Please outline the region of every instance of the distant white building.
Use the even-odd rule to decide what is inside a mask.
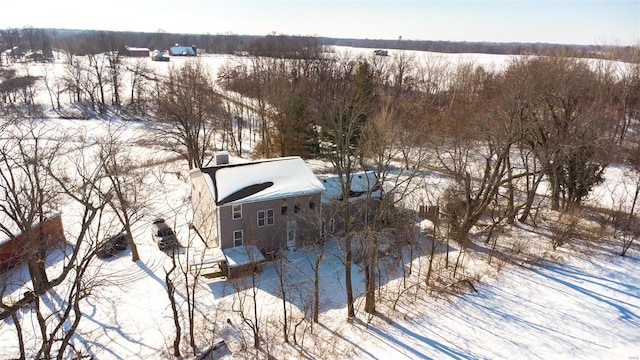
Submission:
[[[196,51],[195,46],[180,46],[176,45],[169,48],[169,55],[174,56],[196,56]]]

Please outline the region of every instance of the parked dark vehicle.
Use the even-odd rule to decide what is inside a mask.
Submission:
[[[154,240],[158,246],[160,250],[171,249],[169,248],[179,247],[180,245],[175,234],[171,228],[167,224],[165,220],[161,218],[153,220],[152,227],[152,235]]]
[[[100,258],[106,258],[115,256],[119,252],[127,249],[129,245],[125,233],[121,232],[108,238],[99,248],[96,255]]]

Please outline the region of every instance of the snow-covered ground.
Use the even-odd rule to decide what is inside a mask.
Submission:
[[[547,261],[531,263],[525,260],[513,263],[496,258],[493,267],[487,267],[484,254],[469,255],[464,270],[474,281],[475,290],[463,287],[456,295],[441,292],[428,295],[423,289],[410,290],[391,308],[402,280],[398,272],[387,272],[378,295],[382,298],[378,315],[371,317],[364,313],[362,297],[356,299],[357,320],[346,321],[344,271],[339,240],[330,240],[321,267],[321,320],[311,331],[308,324],[300,326],[297,340],[308,348],[304,351],[281,341],[282,303],[279,297],[278,262],[267,264],[256,277],[258,312],[262,320],[262,339],[276,358],[437,359],[500,359],[504,358],[551,359],[639,359],[640,352],[640,244],[635,244],[625,257],[618,256],[618,244],[608,241],[588,255],[568,246],[552,250],[547,237],[534,228],[523,227],[511,230],[507,247],[525,243],[527,248],[547,253]],[[160,150],[134,147],[134,156],[167,159],[150,172],[156,188],[147,216],[133,228],[142,260],[133,264],[128,250],[112,259],[95,261],[92,268],[98,285],[82,304],[83,319],[72,343],[98,359],[169,359],[174,329],[164,278],[171,261],[151,240],[149,220],[160,215],[174,224],[181,241],[190,238],[189,219],[187,164],[171,159],[170,154]],[[223,338],[233,353],[229,358],[236,358],[245,344],[251,347],[249,329],[231,309],[251,293],[243,290],[253,280],[249,277],[234,282],[201,278],[196,291],[198,327],[203,346]],[[298,321],[313,282],[311,266],[315,257],[313,249],[285,252],[282,264],[286,270],[292,319]],[[119,128],[124,137],[139,138],[151,136],[153,129],[144,122],[48,119],[43,122],[63,134],[83,128],[98,137],[109,129]],[[15,328],[9,319],[0,323],[1,359],[18,357],[18,348]],[[70,231],[76,231],[79,215],[72,205],[62,208],[64,222]],[[26,308],[21,315],[24,334],[37,333],[37,324],[31,317],[32,311]],[[356,295],[363,294],[363,272],[360,265],[354,265],[353,282]],[[619,184],[622,172],[613,166],[607,173],[607,184]],[[0,275],[3,282],[26,277],[26,268],[20,268],[9,279],[7,274]],[[44,298],[44,303],[62,301],[55,290]],[[414,261],[414,271],[425,271],[423,257]],[[432,185],[441,182],[442,178],[433,173]],[[600,188],[594,196],[606,197],[608,193]],[[452,245],[450,256],[454,260],[458,250]],[[306,325],[305,340],[300,338]],[[201,250],[195,241],[195,250]]]
[[[626,257],[617,256],[614,249],[587,257],[562,248],[553,253],[554,262],[544,262],[536,266],[504,265],[499,272],[495,268],[487,270],[482,259],[469,260],[466,271],[472,274],[482,274],[474,292],[466,290],[459,296],[426,296],[424,292],[405,297],[392,312],[388,306],[381,306],[379,315],[369,318],[362,310],[363,300],[356,301],[359,320],[352,322],[346,320],[343,266],[337,240],[328,245],[321,269],[321,314],[316,339],[335,342],[327,357],[348,357],[368,359],[461,358],[606,358],[631,359],[640,355],[640,252],[636,245]],[[173,325],[164,280],[171,259],[152,242],[147,220],[136,224],[134,236],[143,260],[132,264],[127,252],[108,260],[97,260],[94,264],[98,286],[83,304],[84,317],[74,342],[83,346],[98,359],[141,359],[170,358],[169,343],[173,333]],[[237,298],[236,289],[229,281],[202,279],[197,294],[198,309],[202,312],[202,320],[216,326],[215,338],[225,340],[231,350],[238,351],[243,345],[238,331],[247,331],[241,322],[226,323],[233,313],[226,311]],[[174,222],[181,238],[188,239],[188,180],[176,175],[181,163],[164,164],[163,193],[154,200],[150,217],[161,215]],[[273,265],[267,265],[259,276],[258,289],[259,308],[266,324],[281,321],[281,303],[278,296],[278,276]],[[309,291],[313,250],[285,253],[285,261],[293,299]],[[0,324],[0,338],[6,357],[15,357],[18,351],[15,330],[9,319]],[[47,120],[58,129],[86,126],[97,133],[114,125],[106,121]],[[525,228],[514,235],[548,248],[548,241]],[[388,305],[400,280],[391,276],[381,293]],[[357,264],[354,268],[354,283],[357,296],[363,293],[363,270]],[[72,228],[76,219],[72,210],[63,211],[63,221]],[[25,332],[36,331],[36,322],[24,321]],[[276,325],[268,335],[281,342]],[[146,130],[138,121],[129,125],[141,132]],[[281,351],[294,358],[295,352],[285,346]],[[299,310],[305,304],[300,300],[292,300]],[[55,292],[44,301],[57,301]],[[26,310],[21,317],[28,320],[30,311]],[[449,255],[453,258],[458,254],[455,250]]]

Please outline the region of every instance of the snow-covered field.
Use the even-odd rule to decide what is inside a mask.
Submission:
[[[426,296],[424,291],[406,294],[393,311],[390,306],[402,277],[390,272],[380,291],[383,301],[376,316],[370,317],[363,311],[364,301],[359,297],[356,302],[357,320],[346,320],[343,265],[338,240],[329,242],[321,267],[321,321],[305,334],[309,352],[298,352],[294,346],[281,343],[282,303],[279,298],[276,264],[267,264],[257,278],[259,313],[263,320],[262,335],[275,358],[436,359],[568,359],[640,359],[640,244],[635,244],[623,258],[609,241],[601,249],[585,253],[570,247],[551,250],[548,238],[528,226],[511,230],[509,244],[525,243],[528,248],[546,252],[549,260],[533,264],[525,261],[488,267],[482,253],[467,259],[464,271],[478,280],[474,285],[476,292],[464,287],[456,296],[441,293]],[[190,238],[188,188],[186,163],[169,160],[152,170],[156,188],[147,217],[135,226],[133,235],[142,259],[133,264],[128,251],[112,259],[95,261],[92,270],[99,282],[91,296],[82,303],[83,319],[72,343],[97,359],[153,359],[172,358],[170,350],[174,329],[164,278],[171,261],[151,240],[149,220],[160,215],[172,221],[181,240]],[[247,283],[201,278],[196,294],[200,334],[210,343],[223,339],[234,354],[226,357],[237,358],[246,340],[251,347],[247,328],[230,309],[240,300],[236,291]],[[43,124],[64,133],[83,128],[97,136],[115,127],[131,138],[153,137],[153,128],[141,121],[46,119]],[[311,264],[315,256],[312,250],[286,251],[283,266],[287,269],[294,316],[305,306],[304,296],[312,282]],[[0,322],[1,359],[17,358],[18,354],[16,332],[11,319]],[[622,172],[613,166],[607,173],[607,182],[595,194],[607,199],[606,185],[618,186]],[[159,150],[134,147],[134,156],[170,159],[170,154]],[[80,216],[71,205],[62,208],[64,224],[71,230]],[[39,331],[27,308],[21,315],[25,335]],[[363,272],[360,265],[354,265],[354,289],[357,295],[363,294]],[[0,280],[7,283],[16,278],[26,278],[26,268],[20,268],[10,280],[7,274],[1,275]],[[493,64],[508,57],[478,55],[479,61]],[[44,303],[63,301],[54,291],[44,297]],[[213,59],[214,68],[224,62],[220,56],[204,57]],[[436,174],[427,184],[442,181]],[[454,246],[449,256],[455,259],[457,252]],[[424,259],[416,259],[416,269]]]

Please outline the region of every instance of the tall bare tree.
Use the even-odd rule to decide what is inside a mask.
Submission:
[[[130,98],[129,102],[131,106],[133,106],[136,114],[141,115],[146,115],[147,104],[150,100],[150,95],[152,92],[152,82],[156,80],[156,75],[153,70],[149,67],[147,62],[143,59],[139,59],[133,63],[129,65],[128,70],[130,75],[129,77],[130,81],[129,85],[130,89]]]
[[[378,259],[380,248],[380,239],[388,220],[398,217],[397,209],[406,206],[408,197],[423,186],[423,181],[419,174],[419,168],[423,166],[425,161],[427,153],[419,138],[421,136],[401,122],[405,110],[398,98],[387,98],[383,100],[380,110],[372,116],[363,130],[361,148],[364,154],[361,168],[372,168],[375,175],[375,183],[367,184],[368,191],[364,193],[363,211],[365,215],[365,224],[363,234],[365,241],[363,258],[365,274],[365,311],[369,313],[376,313],[376,280],[378,273]],[[403,163],[410,158],[410,164],[399,174],[394,172],[398,161]]]
[[[186,62],[179,68],[171,67],[166,77],[158,88],[156,120],[167,125],[161,131],[173,145],[171,149],[182,156],[188,163],[190,168],[202,167],[205,158],[213,146],[216,127],[215,121],[219,111],[219,100],[214,90],[212,76],[200,60]]]
[[[355,317],[354,301],[351,272],[352,262],[352,221],[350,211],[350,193],[352,189],[353,174],[357,172],[362,158],[362,154],[359,149],[362,132],[368,118],[374,111],[377,95],[377,87],[368,63],[364,62],[359,66],[356,74],[347,92],[326,113],[322,134],[327,146],[323,151],[325,156],[331,163],[339,179],[342,197],[340,206],[345,237],[345,285],[347,300],[347,318]]]
[[[23,122],[14,127],[5,126],[2,133],[11,134],[11,139],[2,139],[2,167],[0,208],[6,218],[10,219],[21,233],[22,239],[20,244],[27,245],[20,254],[25,260],[30,273],[30,283],[20,284],[24,289],[21,295],[9,304],[2,303],[0,319],[11,317],[15,321],[19,321],[18,313],[28,304],[35,304],[35,311],[21,314],[32,316],[37,327],[37,347],[20,350],[23,354],[28,352],[37,358],[51,359],[69,357],[73,336],[83,315],[81,308],[81,300],[89,296],[95,284],[87,271],[99,245],[94,236],[94,221],[101,213],[104,205],[96,195],[96,185],[101,175],[101,165],[82,161],[85,148],[71,148],[66,136],[54,134],[33,123]],[[42,225],[48,214],[63,201],[70,202],[79,209],[78,228],[72,233],[66,235],[69,246],[56,249],[46,237]],[[53,250],[64,252],[63,261],[50,270],[51,265],[47,260],[47,253]],[[13,239],[17,234],[3,221],[2,232]],[[53,294],[63,297],[57,301],[48,301],[57,298]],[[41,297],[51,297],[44,306],[45,302]],[[20,342],[20,326],[16,323]],[[68,173],[73,169],[73,177]]]
[[[101,195],[112,210],[121,225],[131,249],[133,262],[138,261],[140,257],[132,233],[132,226],[144,216],[147,205],[148,194],[145,193],[145,166],[141,163],[136,163],[132,151],[133,144],[129,144],[121,140],[123,129],[109,130],[106,137],[101,142],[97,159],[103,166],[106,181],[99,184]]]
[[[22,235],[25,240],[20,242],[21,252],[25,254],[30,276],[35,290],[45,292],[50,283],[46,268],[46,258],[48,243],[42,225],[35,224],[44,224],[50,212],[57,207],[61,191],[52,178],[48,174],[48,167],[59,154],[59,147],[56,143],[52,146],[46,146],[45,132],[34,125],[23,128],[17,126],[5,127],[3,134],[9,137],[4,140],[0,149],[0,211],[8,221],[0,224],[0,228],[5,235],[16,240],[12,230],[14,226]]]

